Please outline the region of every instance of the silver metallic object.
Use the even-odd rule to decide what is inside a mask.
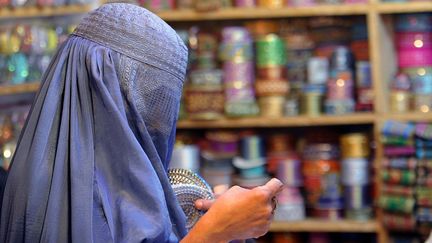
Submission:
[[[189,231],[205,212],[197,209],[195,206],[195,201],[199,199],[205,199],[210,200],[214,199],[214,195],[211,188],[205,180],[195,173],[189,170],[176,168],[168,170],[168,176],[174,192],[179,203],[187,218],[187,227]]]

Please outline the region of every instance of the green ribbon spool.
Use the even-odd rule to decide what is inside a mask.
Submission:
[[[278,36],[274,34],[269,34],[264,37],[257,40],[256,42],[257,62],[257,66],[259,67],[278,66],[282,66],[286,65],[287,60],[286,55],[285,45],[283,40]]]

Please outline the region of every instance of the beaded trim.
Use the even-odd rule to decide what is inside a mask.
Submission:
[[[89,13],[78,26],[72,34],[77,35],[103,45],[129,57],[139,61],[166,71],[174,75],[181,80],[183,80],[186,72],[187,60],[187,49],[183,42],[172,28],[157,16],[144,8],[132,4],[122,3],[108,3]]]

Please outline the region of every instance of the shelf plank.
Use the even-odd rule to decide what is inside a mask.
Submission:
[[[432,112],[427,113],[415,112],[410,112],[410,113],[390,114],[386,114],[383,116],[381,116],[382,119],[387,120],[409,121],[416,122],[432,122]]]
[[[394,3],[380,3],[376,5],[376,8],[378,12],[383,14],[402,13],[407,13],[424,12],[428,12],[432,11],[432,2],[429,2],[423,1],[421,2],[416,2]]]
[[[370,233],[374,233],[379,231],[379,225],[376,220],[363,221],[345,220],[335,220],[313,219],[307,219],[302,221],[282,222],[273,222],[270,228],[269,232],[349,232]]]
[[[331,125],[342,125],[365,124],[373,124],[375,120],[375,117],[373,113],[357,113],[359,114],[339,115],[326,115],[313,117],[307,116],[288,117],[280,118],[265,118],[259,117],[232,119],[224,119],[207,121],[201,120],[180,120],[177,125],[177,129],[192,129],[215,128],[254,128],[261,127],[265,128],[280,127],[301,127],[308,126]]]
[[[91,5],[69,5],[65,6],[40,7],[36,6],[17,8],[13,9],[9,8],[0,8],[0,19],[21,18],[43,17],[54,16],[60,16],[78,14],[84,14],[88,12],[95,7]]]
[[[0,95],[14,95],[26,93],[30,93],[37,92],[40,86],[40,82],[31,82],[33,83],[28,83],[16,85],[10,85],[0,86]]]
[[[269,8],[228,8],[210,12],[198,12],[194,10],[174,10],[157,12],[156,14],[166,21],[174,22],[177,21],[192,21],[215,20],[253,19],[262,18],[270,19],[269,18],[291,17],[314,16],[337,15],[365,15],[368,11],[368,5],[364,4],[355,4],[351,5],[325,5],[315,6],[299,7]]]

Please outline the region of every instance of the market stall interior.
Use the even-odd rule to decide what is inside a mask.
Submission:
[[[175,28],[189,48],[189,66],[177,128],[177,142],[171,162],[172,166],[189,169],[201,175],[212,187],[238,185],[249,188],[260,185],[273,176],[283,180],[285,187],[279,198],[279,204],[269,233],[257,242],[422,242],[432,229],[432,1],[324,0],[143,0],[135,3],[150,9]],[[50,1],[0,0],[0,162],[7,169],[42,75],[54,51],[64,40],[84,14],[102,3],[91,0]]]

